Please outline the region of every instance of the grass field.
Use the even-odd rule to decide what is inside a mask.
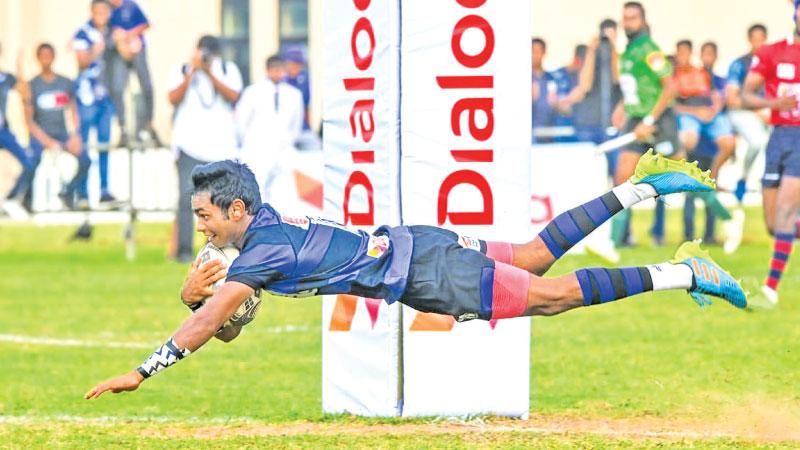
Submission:
[[[105,397],[93,402],[82,401],[82,394],[98,381],[133,368],[172,333],[189,312],[177,298],[186,267],[165,260],[168,225],[140,225],[138,261],[125,263],[120,226],[100,226],[92,243],[68,243],[71,227],[24,227],[8,225],[0,231],[0,448],[355,448],[574,448],[791,448],[800,446],[800,339],[799,272],[791,266],[784,277],[780,309],[754,313],[737,311],[720,301],[702,311],[684,294],[644,295],[633,300],[533,320],[531,367],[531,420],[517,421],[485,417],[462,422],[442,419],[362,419],[321,414],[321,309],[319,300],[269,299],[256,321],[231,345],[214,341],[192,357],[143,385],[137,393]],[[764,232],[758,210],[749,211],[748,232],[741,250],[728,258],[712,246],[714,256],[736,275],[758,280],[764,275],[772,244]],[[662,249],[643,245],[623,252],[625,266],[667,260],[679,240],[678,215],[670,214],[670,244]],[[592,257],[567,257],[554,268],[554,274],[601,262]],[[636,221],[640,242],[647,242],[644,219]],[[59,340],[34,342],[40,337]]]

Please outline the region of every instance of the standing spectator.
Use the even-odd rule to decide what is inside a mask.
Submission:
[[[726,78],[717,75],[714,70],[718,56],[718,47],[715,42],[707,41],[701,47],[700,58],[703,67],[711,78],[713,87],[722,100],[723,105],[725,105],[725,87],[727,83]],[[698,163],[699,167],[703,170],[710,170],[719,150],[717,143],[713,140],[701,134],[696,148],[692,156]],[[699,197],[691,193],[687,193],[684,209],[684,234],[685,240],[692,240],[696,238],[694,229],[695,221],[695,199]],[[717,241],[715,236],[716,220],[715,208],[708,205],[704,208],[705,218],[705,229],[702,239],[705,244],[716,245]],[[726,114],[727,107],[723,106],[722,114]]]
[[[296,48],[288,50],[284,57],[286,64],[286,82],[301,91],[303,97],[304,113],[303,131],[310,130],[309,112],[310,100],[310,82],[304,55],[301,49]]]
[[[703,170],[710,170],[712,164],[718,152],[718,147],[716,143],[705,136],[701,136],[697,146],[691,156],[692,159],[698,162],[698,166]],[[695,199],[699,198],[705,201],[705,196],[694,193],[686,193],[686,198],[683,211],[684,231],[684,240],[693,240],[696,238],[695,233],[695,209],[696,211]],[[714,245],[717,243],[715,235],[716,223],[717,215],[714,208],[707,204],[704,209],[705,217],[705,230],[702,239],[706,245]]]
[[[138,4],[133,0],[110,0],[113,9],[110,21],[115,50],[112,54],[111,73],[111,95],[121,132],[119,147],[128,147],[130,138],[127,134],[127,119],[124,101],[124,95],[128,82],[129,72],[132,68],[136,73],[144,99],[144,114],[137,123],[143,124],[145,132],[149,133],[149,137],[157,147],[161,147],[162,143],[155,132],[152,123],[154,112],[153,89],[146,54],[146,45],[143,33],[150,28],[150,23]]]
[[[675,76],[678,93],[678,104],[675,109],[678,113],[678,125],[682,144],[688,153],[692,153],[692,157],[703,163],[694,153],[702,136],[717,144],[718,151],[710,166],[712,178],[717,178],[720,167],[735,150],[735,139],[732,126],[726,114],[722,110],[725,105],[720,94],[713,86],[711,76],[706,69],[693,66],[691,60],[693,47],[691,41],[684,40],[677,43],[675,57],[676,63]],[[713,210],[724,222],[726,238],[725,245],[725,253],[731,253],[736,250],[742,239],[744,214],[740,211],[734,216],[721,204],[714,192],[696,195],[704,200],[708,208]]]
[[[626,50],[620,58],[620,83],[623,99],[622,104],[627,120],[623,128],[623,133],[634,133],[636,142],[621,149],[616,167],[615,184],[623,184],[632,174],[640,156],[650,148],[668,157],[677,157],[680,153],[680,142],[678,138],[676,117],[671,107],[674,99],[674,84],[672,78],[672,66],[665,55],[649,35],[650,31],[643,5],[638,2],[626,2],[623,8],[623,26],[629,41]],[[615,242],[620,245],[624,239],[630,218],[629,210],[614,217],[612,233]],[[655,221],[651,234],[656,245],[662,245],[664,237],[664,209],[663,202],[657,202]]]
[[[194,259],[193,238],[193,219],[191,207],[191,171],[195,166],[215,161],[234,158],[236,151],[236,134],[233,111],[233,105],[238,100],[242,86],[242,78],[238,68],[233,62],[221,60],[219,39],[207,35],[201,37],[190,62],[175,68],[168,82],[169,102],[176,107],[173,124],[172,146],[176,154],[179,179],[179,200],[177,216],[177,244],[175,258],[181,262],[188,262]]]
[[[97,149],[99,156],[100,192],[100,203],[107,203],[117,201],[109,192],[108,181],[108,156],[113,110],[113,105],[109,97],[108,83],[108,70],[104,56],[106,48],[111,38],[109,23],[111,12],[110,6],[107,0],[93,0],[91,4],[91,19],[78,30],[72,41],[72,47],[75,51],[80,72],[76,81],[76,98],[81,125],[80,129],[84,150],[88,152],[90,145],[90,135],[92,128],[96,130]],[[88,178],[87,176],[81,188],[81,198],[88,199]]]
[[[553,81],[551,75],[544,70],[543,63],[546,52],[546,44],[544,40],[538,37],[532,39],[531,43],[532,59],[532,125],[533,129],[552,126],[553,122],[553,113],[551,105],[555,100],[555,93],[553,87]],[[534,134],[533,142],[547,142],[547,139],[537,139]]]
[[[291,151],[302,129],[303,111],[302,93],[285,81],[285,62],[278,56],[270,56],[266,62],[266,78],[246,88],[236,109],[236,121],[241,143],[241,160],[251,168],[259,184],[264,203],[270,201],[270,187],[280,172],[282,164],[286,160],[287,152]]]
[[[743,108],[741,92],[755,53],[767,40],[767,28],[761,24],[754,24],[748,30],[747,34],[750,47],[750,51],[737,59],[730,65],[727,80],[726,99],[731,121],[737,134],[743,138],[747,144],[747,149],[743,161],[743,172],[736,188],[736,196],[741,204],[746,190],[746,180],[757,156],[766,145],[768,137],[767,124],[769,120],[769,114],[761,114]]]
[[[718,57],[718,45],[712,41],[707,41],[701,45],[700,57],[703,67],[708,73],[711,78],[713,88],[720,95],[723,100],[722,111],[728,110],[725,101],[725,87],[727,83],[726,78],[716,74],[715,67]]]
[[[22,205],[24,199],[31,185],[35,170],[35,165],[26,151],[19,143],[15,135],[11,130],[6,117],[6,109],[8,94],[11,89],[16,89],[24,100],[26,93],[26,86],[23,78],[22,63],[22,55],[19,55],[17,61],[17,76],[0,70],[0,149],[6,149],[16,158],[22,167],[22,171],[15,182],[5,201],[0,205],[13,220],[26,220],[29,214]]]
[[[37,47],[36,56],[41,68],[41,73],[29,81],[30,95],[24,102],[25,116],[30,135],[29,142],[33,157],[34,166],[38,166],[44,149],[51,151],[66,150],[78,159],[78,170],[72,179],[58,194],[67,209],[75,209],[75,197],[87,174],[91,162],[87,152],[82,148],[80,136],[80,122],[74,95],[74,81],[53,72],[52,65],[55,58],[55,50],[51,44],[43,43]],[[72,117],[73,132],[68,131],[66,119],[67,110]],[[25,199],[26,207],[31,210],[31,191],[29,190]]]
[[[570,64],[551,72],[551,77],[555,85],[556,93],[556,102],[551,106],[555,109],[554,121],[553,125],[560,127],[574,127],[573,112],[574,101],[572,95],[579,82],[579,76],[585,60],[587,51],[587,46],[582,44],[575,47],[573,58]],[[557,142],[577,141],[574,135],[570,138],[556,138]]]

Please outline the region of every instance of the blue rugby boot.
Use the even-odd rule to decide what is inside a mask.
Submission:
[[[700,248],[699,240],[686,242],[679,247],[674,257],[670,262],[674,264],[682,263],[690,267],[693,272],[693,286],[688,291],[693,300],[701,307],[713,303],[708,295],[724,299],[737,308],[747,308],[747,296],[738,281],[733,278],[715,262],[711,258],[708,252]]]
[[[629,180],[633,184],[645,183],[651,185],[658,195],[664,195],[681,192],[704,192],[716,190],[716,183],[710,176],[710,171],[703,172],[699,169],[697,161],[690,163],[685,160],[673,160],[656,153],[651,149],[640,157],[633,175]]]

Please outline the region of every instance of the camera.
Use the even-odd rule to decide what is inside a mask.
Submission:
[[[200,51],[202,65],[209,65],[211,62],[213,57],[213,53],[206,48],[201,48]]]

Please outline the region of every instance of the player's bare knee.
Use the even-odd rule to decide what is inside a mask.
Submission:
[[[796,226],[797,218],[800,208],[798,205],[778,205],[776,209],[775,218],[769,233],[773,235],[777,232],[793,232]]]
[[[697,146],[699,142],[699,136],[694,133],[681,133],[681,141],[686,151],[690,151],[694,150]]]

